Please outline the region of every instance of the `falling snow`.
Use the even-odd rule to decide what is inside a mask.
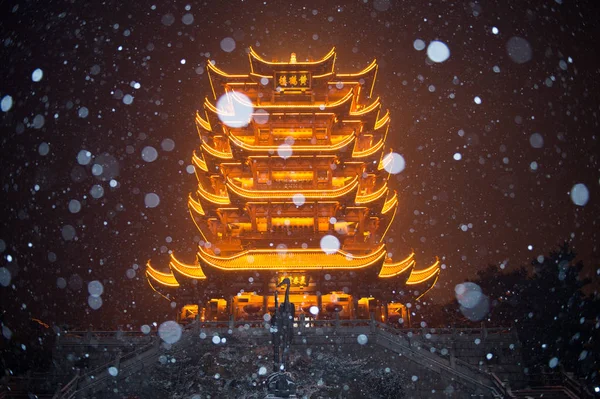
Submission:
[[[294,160],[307,156],[301,146],[316,144],[308,138],[299,139],[272,104],[287,104],[286,91],[273,73],[249,69],[249,47],[268,61],[287,61],[294,50],[298,61],[315,60],[336,47],[334,73],[356,73],[377,59],[376,74],[360,78],[361,91],[352,97],[381,102],[368,129],[354,132],[352,145],[332,154],[350,161],[358,147],[378,144],[379,133],[387,135],[382,149],[368,156],[366,168],[351,172],[359,181],[347,204],[331,199],[336,215],[324,214],[314,198],[322,189],[317,179],[329,179],[340,187],[350,164],[332,162],[331,151],[317,154],[330,164],[325,177],[310,169],[311,196],[297,184],[282,185],[275,177],[259,175],[251,161],[225,165],[238,173],[229,184],[262,185],[289,193],[278,205],[314,219],[314,225],[298,227],[288,218],[260,233],[282,259],[290,262],[297,250],[323,251],[328,260],[343,253],[348,261],[364,255],[372,245],[387,244],[387,255],[376,263],[392,266],[414,252],[411,270],[424,270],[439,259],[441,271],[435,287],[426,293],[419,285],[381,285],[398,300],[372,315],[425,358],[460,367],[502,373],[509,368],[522,379],[508,382],[514,392],[529,386],[541,375],[568,373],[592,394],[600,392],[598,369],[599,194],[598,129],[597,23],[592,3],[557,0],[515,8],[500,2],[432,3],[362,0],[308,5],[276,1],[151,4],[75,2],[65,8],[53,3],[15,1],[6,7],[1,44],[4,70],[0,93],[3,229],[0,234],[0,322],[3,336],[2,373],[11,383],[24,376],[50,372],[52,352],[70,339],[86,340],[87,348],[65,350],[59,375],[66,377],[36,395],[50,397],[80,370],[80,381],[105,378],[114,397],[264,397],[260,388],[273,367],[269,347],[241,342],[239,332],[270,328],[273,318],[268,311],[231,329],[226,315],[216,331],[194,324],[177,323],[186,295],[206,289],[202,278],[185,287],[185,295],[156,292],[148,285],[147,262],[160,273],[172,274],[174,259],[196,267],[198,248],[217,254],[228,250],[203,234],[218,235],[223,216],[202,202],[204,218],[188,199],[197,199],[198,176],[218,199],[227,197],[231,208],[241,209],[238,200],[218,178],[223,167],[201,147],[219,139],[219,151],[237,150],[229,134],[263,129],[270,150],[260,153],[284,172],[294,172]],[[303,397],[454,397],[466,389],[451,377],[439,384],[427,371],[412,369],[406,359],[378,346],[387,335],[372,336],[369,304],[357,331],[347,338],[332,332],[339,314],[299,297],[293,297],[310,330],[313,319],[332,324],[316,333],[324,343],[292,345],[292,373],[303,377]],[[340,78],[312,76],[313,84],[326,86],[327,98],[314,98],[319,107],[302,113],[306,121],[330,113],[328,102],[349,90]],[[207,64],[232,74],[251,74],[256,99],[231,90],[220,98],[212,86],[226,81]],[[388,228],[377,212],[394,196],[399,205],[385,237],[359,229],[357,220]],[[151,345],[157,356],[144,365],[143,378],[127,369],[131,348]],[[351,201],[386,182],[391,190],[359,211]],[[198,135],[193,116],[206,119],[205,94],[218,111],[218,118],[208,118],[212,131]],[[240,277],[247,292],[261,291],[261,271]],[[459,346],[444,342],[449,327],[471,354],[461,359]],[[326,143],[345,123],[344,118],[324,123]],[[244,225],[228,244],[250,249]],[[377,132],[373,125],[390,110],[390,130]],[[324,269],[319,277],[326,286],[343,278]],[[294,92],[295,105],[316,94],[317,89]],[[342,276],[350,283],[367,277],[353,269]],[[102,331],[115,333],[110,346],[101,346]],[[206,305],[213,292],[192,304]],[[354,118],[361,110],[351,108],[345,117]],[[246,256],[247,265],[257,264],[258,257]],[[402,303],[407,307],[396,314],[394,304]],[[297,232],[315,230],[312,239]],[[509,332],[495,340],[496,329]],[[374,177],[383,168],[383,180]],[[320,298],[330,300],[329,289]]]

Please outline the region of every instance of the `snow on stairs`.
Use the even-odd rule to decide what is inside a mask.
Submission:
[[[106,388],[116,379],[120,380],[129,376],[146,368],[152,367],[157,361],[160,345],[160,341],[157,336],[154,341],[138,349],[99,367],[77,378],[74,385],[74,389],[71,389],[59,396],[54,397],[58,399],[70,399],[82,397],[88,398],[92,394],[100,391]],[[117,371],[117,375],[112,375],[109,370],[112,370],[112,366]]]
[[[548,399],[577,399],[581,397],[573,393],[569,390],[564,387],[560,386],[545,386],[547,387],[533,388],[513,391],[513,397],[517,399],[535,399],[539,398]]]
[[[484,397],[494,398],[511,397],[500,381],[495,376],[450,355],[442,350],[433,347],[431,343],[417,336],[410,336],[401,330],[392,328],[385,324],[372,320],[338,320],[334,321],[311,321],[308,328],[299,327],[295,344],[316,345],[324,343],[349,344],[356,344],[358,335],[363,333],[369,337],[369,341],[386,349],[402,355],[418,365],[465,386]],[[185,328],[181,339],[171,347],[162,348],[160,339],[156,336],[154,341],[110,362],[98,367],[76,379],[76,389],[70,389],[62,395],[54,396],[60,399],[89,398],[122,380],[143,370],[147,371],[158,364],[159,356],[163,353],[167,353],[171,356],[193,345],[197,345],[200,330],[208,336],[215,334],[222,336],[231,335],[265,344],[270,340],[270,332],[260,323],[223,326],[210,323],[195,322]],[[117,370],[117,375],[111,375],[109,368],[113,371]]]
[[[441,355],[439,350],[416,336],[409,337],[400,330],[391,328],[384,323],[374,322],[372,326],[377,344],[387,349],[403,355],[412,361],[441,375],[449,378],[469,387],[475,392],[486,397],[496,398],[509,397],[509,395],[492,375],[454,357]]]
[[[69,396],[58,397],[61,399],[90,398],[95,393],[101,392],[111,386],[115,383],[142,371],[143,370],[148,371],[158,364],[160,355],[166,353],[172,356],[197,343],[198,334],[198,324],[194,323],[185,327],[181,338],[176,344],[172,345],[164,344],[158,336],[154,337],[153,341],[146,345],[139,348],[138,349],[101,366],[79,378],[76,391]],[[112,366],[117,370],[117,375],[112,375],[109,370]],[[214,329],[220,333],[224,333],[228,330],[223,328]]]
[[[554,399],[568,398],[573,399],[577,398],[584,399],[593,399],[595,396],[583,383],[575,378],[573,374],[560,370],[552,372],[544,372],[537,374],[530,375],[529,387],[513,391],[514,397],[524,399],[529,398],[533,399],[537,398]]]

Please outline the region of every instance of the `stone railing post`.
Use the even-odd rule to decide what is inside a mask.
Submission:
[[[376,332],[376,325],[375,314],[374,312],[370,312],[370,327],[371,333],[375,334]]]
[[[299,326],[299,331],[303,334],[305,330],[305,325],[306,323],[305,318],[305,314],[303,313],[302,312],[299,316],[299,322],[298,320]]]
[[[92,332],[91,327],[88,327],[87,332],[86,330],[85,340],[85,344],[90,345],[91,345],[92,337]]]
[[[116,358],[114,365],[114,366],[118,371],[120,368],[121,359],[122,355],[122,351],[120,350],[118,350]]]
[[[55,342],[55,348],[58,349],[60,348],[61,344],[61,338],[63,331],[62,329],[59,329],[59,332],[56,333]]]
[[[200,319],[197,314],[194,322],[195,324],[193,329],[194,333],[194,335],[198,336],[200,331]]]

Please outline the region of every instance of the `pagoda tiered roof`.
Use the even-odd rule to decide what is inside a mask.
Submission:
[[[299,270],[304,271],[314,269],[318,270],[325,269],[362,269],[383,262],[386,255],[385,245],[381,245],[370,253],[366,255],[354,255],[340,249],[326,253],[321,249],[287,249],[283,250],[263,249],[247,250],[231,256],[221,256],[213,254],[201,246],[198,253],[199,259],[202,264],[224,270],[257,270],[272,269],[275,264],[279,270]]]
[[[153,268],[148,260],[146,267],[146,273],[147,277],[158,283],[168,287],[179,287],[180,285],[178,281],[175,277],[172,272],[162,272]]]
[[[437,259],[436,262],[427,268],[425,269],[414,271],[411,273],[410,277],[407,282],[408,285],[416,285],[437,278],[440,272],[440,263]]]
[[[268,61],[263,58],[250,46],[248,54],[250,63],[251,73],[260,76],[271,76],[274,71],[292,71],[303,68],[308,68],[315,73],[326,76],[333,73],[335,64],[336,56],[335,48],[332,48],[325,56],[318,60],[312,61],[298,61],[295,56],[288,61]]]
[[[433,287],[439,276],[439,260],[427,268],[419,270],[415,270],[414,252],[400,262],[393,262],[387,257],[385,246],[381,245],[371,253],[366,255],[356,256],[342,250],[326,253],[318,249],[267,250],[263,249],[247,250],[231,256],[218,256],[201,246],[198,255],[198,261],[205,266],[227,271],[242,270],[270,270],[275,262],[278,266],[281,271],[334,270],[353,270],[362,269],[374,266],[380,267],[379,277],[385,279],[404,276],[407,285],[420,288],[420,296]],[[190,279],[203,280],[207,278],[200,263],[189,265],[179,261],[172,255],[169,265],[171,272],[167,273],[155,270],[148,261],[146,272],[148,278],[165,286],[176,288],[180,286],[179,279]]]
[[[392,262],[390,258],[386,259],[386,261],[383,265],[379,273],[379,278],[389,278],[394,277],[400,274],[404,274],[408,271],[410,276],[410,273],[415,266],[414,253],[413,251],[408,257],[403,260],[399,262]]]
[[[388,186],[391,157],[385,156],[393,151],[387,143],[391,120],[389,111],[383,109],[379,97],[372,97],[378,69],[375,59],[357,73],[337,73],[336,68],[336,53],[334,48],[319,60],[303,61],[294,54],[284,61],[268,61],[251,47],[248,51],[249,73],[230,75],[210,60],[206,68],[212,91],[194,116],[200,143],[191,160],[197,179],[197,188],[188,198],[189,212],[201,235],[195,264],[186,264],[171,256],[168,272],[156,270],[148,263],[146,271],[149,281],[168,287],[185,286],[185,280],[210,281],[216,275],[233,276],[237,273],[260,272],[268,276],[283,272],[303,272],[316,274],[324,272],[367,271],[381,284],[397,284],[421,295],[434,285],[440,273],[439,260],[423,270],[417,270],[414,252],[400,262],[389,259],[384,239],[391,227],[399,207],[398,193]],[[320,248],[319,242],[327,234],[339,242],[339,248],[331,251]],[[284,242],[286,249],[280,249],[276,245]]]
[[[171,254],[171,260],[169,265],[173,273],[189,278],[199,280],[207,279],[203,271],[201,266],[197,262],[193,264],[186,264],[180,261],[175,258],[174,254]]]

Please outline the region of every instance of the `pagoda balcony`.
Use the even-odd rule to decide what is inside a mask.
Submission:
[[[319,200],[332,199],[338,199],[352,194],[356,192],[359,183],[357,175],[351,178],[346,178],[343,185],[329,189],[306,189],[294,191],[287,189],[251,189],[247,188],[230,178],[227,178],[227,187],[230,192],[239,197],[248,200],[292,200],[295,194],[302,194],[306,200],[310,200],[315,199]]]
[[[261,103],[262,108],[269,112],[320,112],[335,112],[341,115],[346,115],[350,114],[353,106],[353,99],[355,96],[355,88],[351,87],[343,91],[342,95],[333,95],[334,100],[330,100],[328,94],[325,102],[308,102],[304,100],[299,102],[290,101],[286,102],[277,100],[277,96],[291,98],[289,94],[302,96],[302,90],[289,90],[286,97],[285,89],[283,93],[273,92],[272,104]],[[235,101],[242,106],[254,108],[255,106],[243,93],[233,90],[228,93],[231,102]],[[206,98],[205,103],[206,109],[217,115],[227,113],[220,110]],[[356,113],[359,115],[366,112]]]
[[[269,184],[258,184],[256,189],[263,190],[296,190],[298,191],[314,189],[314,185],[312,180],[308,181],[284,182],[273,181]],[[323,185],[323,189],[328,188]]]
[[[203,199],[207,201],[212,204],[220,206],[226,205],[230,205],[231,203],[229,196],[226,190],[221,190],[218,194],[209,189],[203,188],[202,184],[198,184],[197,195],[198,193],[199,198]]]
[[[301,138],[288,147],[291,151],[289,155],[298,154],[334,153],[344,151],[355,141],[355,135],[352,133],[344,135],[337,135],[326,138],[310,137],[312,138]],[[249,154],[256,153],[264,153],[277,154],[282,145],[286,145],[286,137],[282,137],[279,141],[268,136],[264,139],[259,138],[258,141],[255,136],[246,136],[230,133],[229,138],[232,146]],[[289,137],[294,137],[291,131]],[[226,149],[220,152],[227,152]],[[220,153],[215,156],[220,156]]]
[[[343,233],[340,236],[342,240],[346,237],[354,237],[357,231],[356,227],[349,227],[344,230],[337,230],[332,226],[326,229],[320,229],[314,225],[272,225],[269,230],[264,231],[242,230],[232,230],[230,234],[233,237],[238,238],[241,240],[249,240],[254,242],[256,240],[268,240],[271,242],[275,239],[280,240],[284,240],[288,239],[296,241],[300,238],[304,238],[308,239],[314,237],[315,232],[322,235],[330,234]]]
[[[379,157],[382,150],[385,144],[385,137],[380,134],[363,134],[355,143],[352,153],[352,158],[368,158],[368,161],[370,161],[375,157]]]
[[[408,279],[415,265],[414,252],[406,258],[398,262],[392,262],[392,258],[386,258],[382,268],[379,274],[379,278],[389,278],[397,276],[403,274],[408,274],[406,279]]]
[[[381,214],[386,214],[392,210],[395,210],[398,203],[398,196],[396,191],[395,190],[391,196],[389,191],[387,197],[382,207]]]
[[[212,135],[212,133],[203,135],[202,130],[198,125],[198,134],[201,142],[201,146],[203,157],[206,163],[207,160],[204,154],[219,160],[233,160],[233,153],[227,136],[221,134],[219,135]]]
[[[356,205],[362,205],[372,203],[386,198],[386,195],[389,191],[386,180],[378,188],[373,187],[368,189],[363,190],[359,190],[356,196],[355,201]]]
[[[202,151],[203,149],[203,154],[207,154],[217,159],[222,160],[234,160],[233,154],[229,145],[226,145],[222,143],[215,143],[212,139],[213,143],[211,143],[208,141],[203,141],[201,145]]]
[[[353,176],[328,176],[327,173],[320,175],[311,170],[307,171],[274,170],[270,172],[260,173],[256,179],[246,174],[241,176],[233,174],[234,173],[224,175],[236,185],[246,190],[269,191],[277,191],[292,190],[298,193],[304,193],[304,191],[321,190],[336,190],[341,189],[352,181]]]
[[[200,202],[196,200],[192,194],[189,194],[188,199],[188,207],[190,211],[191,212],[199,217],[202,217],[206,215],[206,213],[202,206]]]
[[[154,288],[151,281],[169,287],[173,287],[177,288],[181,285],[179,283],[172,272],[163,272],[156,269],[152,267],[150,261],[148,261],[146,266],[146,275],[152,287]]]
[[[356,127],[348,127],[335,129],[331,129],[327,127],[314,127],[314,121],[307,121],[304,125],[309,127],[298,128],[293,126],[287,127],[274,127],[264,126],[254,129],[228,129],[227,136],[232,136],[237,140],[242,141],[248,145],[262,145],[283,144],[292,139],[296,142],[306,144],[317,144],[320,142],[324,142],[335,145],[348,139],[348,136],[354,135]]]
[[[268,103],[264,102],[260,105],[272,105],[283,104],[287,105],[292,104],[312,104],[315,100],[312,90],[308,89],[301,89],[299,90],[281,90],[278,92],[274,90],[270,92],[270,96],[263,96],[263,98],[270,98],[271,101]]]
[[[425,269],[416,270],[412,269],[409,277],[406,283],[407,287],[419,293],[416,299],[417,300],[427,293],[435,284],[439,278],[440,270],[440,263],[439,259],[435,259],[437,260],[430,266]]]
[[[354,84],[343,85],[341,89],[339,89],[334,84],[332,88],[328,90],[322,90],[316,91],[309,89],[281,89],[280,91],[272,90],[267,90],[263,91],[263,96],[256,102],[257,106],[264,105],[275,105],[282,104],[286,105],[299,104],[311,104],[318,103],[325,104],[338,102],[346,97],[350,91],[354,89]],[[336,82],[337,84],[342,82]]]
[[[295,249],[251,249],[232,255],[215,255],[211,250],[204,247],[199,247],[198,257],[202,265],[224,270],[280,270],[298,270],[296,271],[327,269],[355,270],[373,267],[381,268],[387,253],[385,246],[381,245],[364,254],[355,254],[342,250],[338,250],[327,253],[319,248]]]
[[[196,169],[196,173],[198,173],[198,169],[199,170],[203,172],[208,172],[208,167],[203,155],[202,154],[198,155],[195,150],[193,153],[192,159],[192,163],[195,167]]]

